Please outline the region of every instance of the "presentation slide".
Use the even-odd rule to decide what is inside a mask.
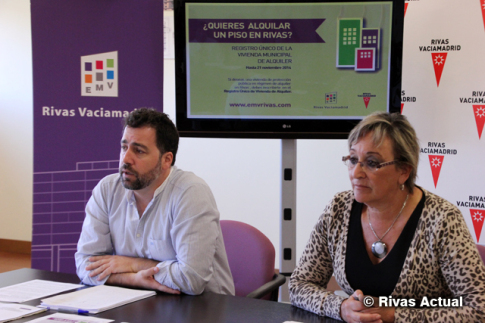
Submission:
[[[385,2],[294,3],[186,3],[187,118],[194,118],[321,119],[352,119],[361,118],[375,111],[388,110],[389,92],[391,30],[392,24],[392,1]]]

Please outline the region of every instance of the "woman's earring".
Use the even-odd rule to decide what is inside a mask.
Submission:
[[[401,184],[400,188],[402,192],[404,190],[405,186],[404,184]]]

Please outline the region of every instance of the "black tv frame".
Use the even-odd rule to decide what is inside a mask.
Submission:
[[[346,139],[350,131],[361,119],[251,119],[243,118],[239,119],[229,118],[225,119],[217,118],[210,119],[206,118],[188,118],[187,109],[186,48],[186,34],[185,3],[320,3],[343,2],[393,2],[391,48],[390,58],[389,99],[388,106],[391,113],[401,113],[401,94],[402,60],[404,13],[404,0],[313,0],[307,1],[293,0],[289,1],[219,0],[174,0],[175,55],[176,109],[176,124],[181,137],[235,138],[269,138],[292,139]]]

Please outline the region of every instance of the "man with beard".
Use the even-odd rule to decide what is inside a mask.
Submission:
[[[108,175],[99,182],[86,206],[86,215],[75,256],[77,273],[83,283],[90,285],[109,284],[150,289],[175,294],[184,293],[194,295],[207,291],[234,295],[234,286],[226,254],[219,222],[219,215],[213,195],[205,182],[192,173],[183,171],[174,166],[179,138],[175,126],[166,114],[150,109],[134,110],[126,119],[121,144],[119,174]]]

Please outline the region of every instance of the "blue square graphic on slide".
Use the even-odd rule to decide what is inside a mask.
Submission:
[[[107,71],[107,79],[114,79],[114,71]]]

